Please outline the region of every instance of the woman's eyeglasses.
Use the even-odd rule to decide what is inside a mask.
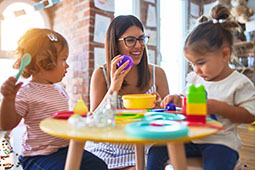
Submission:
[[[121,38],[118,40],[123,40],[126,46],[129,47],[133,47],[136,45],[137,39],[142,47],[143,46],[147,45],[150,37],[148,36],[142,36],[138,38],[131,36],[127,36],[129,37]]]

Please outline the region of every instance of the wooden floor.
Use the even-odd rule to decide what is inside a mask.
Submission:
[[[240,157],[242,164],[242,170],[255,170],[255,126],[244,124],[240,125],[238,128],[239,137],[240,136],[242,141],[242,145],[239,155],[240,153]]]

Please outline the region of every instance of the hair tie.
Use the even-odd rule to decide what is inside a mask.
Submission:
[[[217,24],[218,22],[218,20],[216,19],[212,19],[213,24]]]
[[[222,23],[225,21],[222,19],[216,20],[218,19],[212,19],[213,24]]]
[[[219,19],[219,23],[223,23],[225,21],[223,19]]]

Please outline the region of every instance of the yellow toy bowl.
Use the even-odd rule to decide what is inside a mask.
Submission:
[[[154,108],[155,106],[156,95],[148,94],[131,94],[129,95],[123,95],[122,98],[123,102],[123,106],[127,109],[145,109]]]

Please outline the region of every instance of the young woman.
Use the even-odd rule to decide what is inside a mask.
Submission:
[[[92,76],[90,96],[90,110],[93,111],[103,102],[108,95],[116,91],[118,95],[118,108],[123,108],[121,96],[127,94],[142,94],[157,93],[159,98],[165,97],[169,92],[166,76],[163,70],[159,67],[149,64],[148,63],[148,59],[146,47],[149,37],[145,35],[143,26],[139,19],[131,15],[119,16],[112,21],[107,31],[105,49],[106,47],[106,58],[107,64],[95,70]],[[86,149],[87,149],[105,161],[108,165],[108,169],[134,169],[135,161],[135,153],[133,145],[118,145],[106,143],[97,143],[87,142]],[[118,68],[116,64],[124,58],[120,56],[125,54],[130,56],[133,60],[134,65],[126,70],[122,70],[128,65],[128,61]]]

